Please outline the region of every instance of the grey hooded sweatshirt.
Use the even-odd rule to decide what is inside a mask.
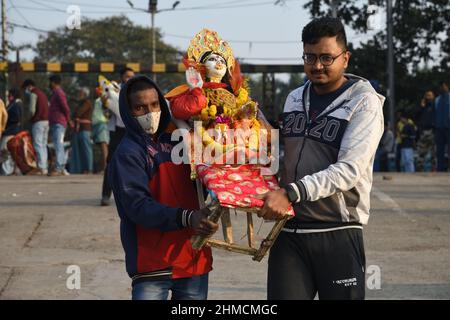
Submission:
[[[309,117],[311,81],[289,93],[284,107],[282,136],[285,144],[284,170],[281,181],[282,185],[290,184],[302,199],[294,205],[296,216],[287,223],[285,231],[289,229],[312,231],[325,228],[334,228],[361,227],[368,222],[374,155],[384,130],[383,105],[385,98],[376,92],[367,80],[350,74],[345,74],[346,78],[358,80],[339,96],[312,121]]]

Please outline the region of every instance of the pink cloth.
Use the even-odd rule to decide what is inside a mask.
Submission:
[[[278,190],[280,188],[277,180],[275,176],[261,176],[259,167],[254,165],[247,164],[235,167],[229,166],[219,166],[197,165],[196,168],[200,179],[207,189],[213,191],[222,206],[236,208],[262,208],[264,204],[264,200],[260,199],[261,196],[270,191]],[[292,207],[289,207],[289,214],[294,215]]]

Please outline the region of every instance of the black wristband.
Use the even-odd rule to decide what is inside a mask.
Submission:
[[[177,224],[180,229],[188,227],[190,227],[190,220],[192,213],[196,210],[179,209],[176,219]]]
[[[284,187],[287,193],[287,196],[290,202],[292,203],[296,203],[298,199],[298,196],[295,190],[294,189],[291,185],[288,185]]]

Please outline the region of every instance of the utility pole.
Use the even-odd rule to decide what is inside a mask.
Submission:
[[[149,11],[151,15],[151,24],[152,40],[151,38],[152,44],[152,66],[154,66],[156,62],[156,42],[155,21],[155,15],[157,12],[157,0],[149,0]],[[152,75],[153,81],[157,82],[156,81],[156,73],[152,71]]]
[[[133,3],[131,0],[127,0],[127,2],[133,9],[150,13],[151,17],[151,40],[150,38],[152,57],[152,66],[156,64],[156,39],[155,18],[155,14],[166,11],[173,11],[180,3],[180,1],[175,1],[171,8],[167,8],[160,10],[157,9],[158,0],[149,0],[148,9],[139,8],[135,8]],[[156,73],[152,71],[152,79],[156,82]]]
[[[1,7],[2,27],[2,57],[5,62],[7,62],[8,47],[7,38],[7,31],[6,10],[6,0],[1,0]],[[8,70],[5,70],[4,74],[5,82],[5,92],[4,90],[5,98],[5,102],[7,98],[8,82]]]
[[[337,18],[338,14],[338,1],[336,0],[332,0],[331,2],[331,6],[332,16],[333,18]]]
[[[19,67],[20,63],[20,48],[16,48],[16,66],[15,71],[14,82],[13,82],[15,87],[19,87],[21,82],[21,68]]]
[[[387,0],[387,43],[388,47],[387,54],[388,64],[387,68],[388,80],[388,85],[387,96],[389,104],[389,116],[390,126],[394,133],[395,131],[395,90],[394,85],[395,81],[394,74],[394,58],[393,35],[392,4],[392,0]]]

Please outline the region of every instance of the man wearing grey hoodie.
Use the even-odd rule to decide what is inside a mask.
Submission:
[[[365,295],[365,257],[362,230],[369,218],[370,196],[373,163],[376,150],[383,132],[383,106],[384,98],[375,91],[367,80],[345,73],[350,58],[344,27],[337,18],[321,18],[312,21],[302,30],[305,70],[309,80],[304,85],[290,93],[285,103],[282,134],[285,144],[284,170],[281,181],[282,189],[267,194],[260,216],[270,220],[276,220],[285,212],[289,204],[294,206],[295,217],[288,222],[270,251],[268,274],[268,299],[314,299],[317,293],[320,299],[363,299]]]

